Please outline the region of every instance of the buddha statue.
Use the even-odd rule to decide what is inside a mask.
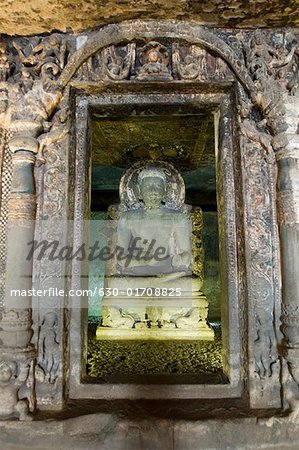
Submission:
[[[120,216],[117,232],[118,243],[124,250],[123,261],[118,262],[117,267],[119,274],[135,276],[160,276],[176,272],[178,276],[191,274],[191,264],[192,260],[191,249],[191,232],[190,219],[180,211],[165,206],[166,182],[166,177],[163,170],[159,168],[148,166],[139,173],[137,181],[137,188],[142,205],[140,209],[133,209],[123,212]]]
[[[98,339],[116,339],[121,336],[126,339],[139,338],[159,339],[166,335],[170,338],[196,338],[213,339],[214,334],[207,324],[207,301],[202,292],[202,277],[192,274],[192,230],[191,207],[185,204],[185,185],[182,177],[168,162],[150,161],[136,164],[126,171],[120,182],[120,197],[121,203],[110,208],[110,215],[113,220],[111,226],[112,246],[116,249],[114,261],[107,269],[105,280],[105,287],[110,289],[113,295],[104,296],[102,303],[102,321],[97,330]]]

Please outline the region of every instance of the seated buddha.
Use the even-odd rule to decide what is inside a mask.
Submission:
[[[117,241],[120,247],[124,249],[124,254],[122,260],[117,262],[116,270],[120,275],[143,276],[160,276],[171,273],[190,274],[192,258],[191,251],[191,232],[190,219],[178,209],[172,209],[165,205],[166,183],[166,177],[164,171],[160,168],[148,166],[139,173],[137,183],[139,197],[142,202],[141,208],[127,210],[120,214],[117,230]]]
[[[126,171],[120,182],[120,204],[110,208],[111,224],[111,243],[115,250],[115,258],[106,270],[105,287],[110,288],[115,295],[104,296],[102,303],[102,321],[97,330],[97,337],[101,339],[122,337],[126,339],[137,338],[159,339],[163,330],[172,336],[179,330],[178,337],[194,339],[200,335],[212,340],[213,334],[206,323],[207,311],[207,302],[202,292],[202,278],[192,275],[192,232],[191,207],[185,204],[185,186],[182,176],[169,163],[150,161],[136,164]],[[179,296],[172,296],[168,293],[179,290]],[[143,292],[142,296],[134,295],[136,291]],[[159,295],[163,288],[166,295]]]

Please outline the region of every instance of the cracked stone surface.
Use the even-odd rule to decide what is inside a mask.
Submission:
[[[78,417],[42,420],[31,422],[0,422],[0,448],[11,449],[54,449],[91,450],[95,449],[108,450],[167,450],[250,449],[256,448],[273,449],[298,449],[298,423],[289,423],[286,418],[246,417],[239,419],[231,419],[221,422],[212,419],[188,421],[184,420],[173,420],[168,418],[158,419],[148,416],[146,420],[142,417],[135,420],[107,412],[103,413],[88,414]]]
[[[55,30],[65,32],[78,32],[92,27],[96,27],[131,19],[171,19],[191,21],[212,26],[245,28],[268,27],[295,27],[299,25],[299,0],[256,0],[158,0],[59,0],[29,0],[25,2],[21,0],[2,0],[0,14],[1,24],[1,33],[11,35],[27,35],[45,33]]]

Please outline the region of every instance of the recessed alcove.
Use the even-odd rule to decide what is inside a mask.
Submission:
[[[102,115],[98,112],[93,112],[91,120],[91,154],[92,166],[91,189],[91,220],[105,220],[109,205],[119,203],[119,189],[120,179],[126,169],[140,160],[167,161],[174,165],[183,176],[186,188],[186,202],[194,208],[199,207],[203,210],[203,228],[200,238],[200,251],[204,253],[205,268],[204,291],[209,303],[208,323],[217,331],[214,342],[206,342],[198,336],[197,340],[176,341],[161,339],[157,342],[149,342],[145,340],[129,341],[98,341],[95,336],[95,326],[101,319],[101,299],[97,296],[89,296],[89,315],[87,374],[92,377],[106,379],[141,379],[153,382],[158,378],[174,376],[186,380],[189,375],[201,382],[222,382],[227,379],[223,374],[221,351],[221,322],[217,210],[214,119],[212,114],[201,112],[195,108],[188,108],[150,105],[146,107],[127,108],[128,111],[118,115]],[[93,293],[96,286],[104,286],[103,267],[98,267],[89,282],[89,288]]]
[[[77,123],[76,156],[79,166],[85,163],[85,177],[77,177],[77,190],[85,192],[75,210],[75,219],[106,220],[109,205],[119,203],[118,187],[121,177],[127,168],[142,160],[161,161],[172,164],[182,175],[186,186],[186,204],[202,209],[204,226],[202,232],[202,242],[204,253],[205,286],[209,303],[208,325],[215,331],[215,340],[207,342],[200,340],[169,342],[157,340],[153,343],[142,340],[136,341],[131,345],[129,341],[97,341],[95,337],[97,326],[101,319],[101,298],[90,297],[82,311],[73,310],[71,324],[77,331],[77,337],[71,344],[71,359],[74,369],[70,379],[70,398],[106,398],[112,388],[116,398],[159,398],[164,395],[168,398],[177,398],[177,387],[181,386],[179,397],[206,398],[240,396],[240,337],[238,305],[239,290],[236,279],[231,271],[227,271],[227,253],[236,254],[236,214],[224,184],[234,180],[233,162],[237,154],[232,148],[233,127],[228,106],[231,100],[224,93],[203,95],[180,92],[165,101],[165,94],[93,95],[79,98],[77,103],[80,119]],[[97,273],[82,280],[80,284],[87,288],[103,284],[105,269],[103,264]],[[229,123],[231,133],[223,133]],[[80,239],[80,227],[76,226],[78,236],[74,239]],[[148,385],[157,386],[149,394]],[[229,263],[237,268],[237,260]]]

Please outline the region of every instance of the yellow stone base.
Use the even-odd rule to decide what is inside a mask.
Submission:
[[[175,328],[147,328],[117,329],[108,327],[98,326],[96,333],[97,340],[197,340],[214,341],[214,330],[208,327],[204,327],[196,329],[187,330]]]

